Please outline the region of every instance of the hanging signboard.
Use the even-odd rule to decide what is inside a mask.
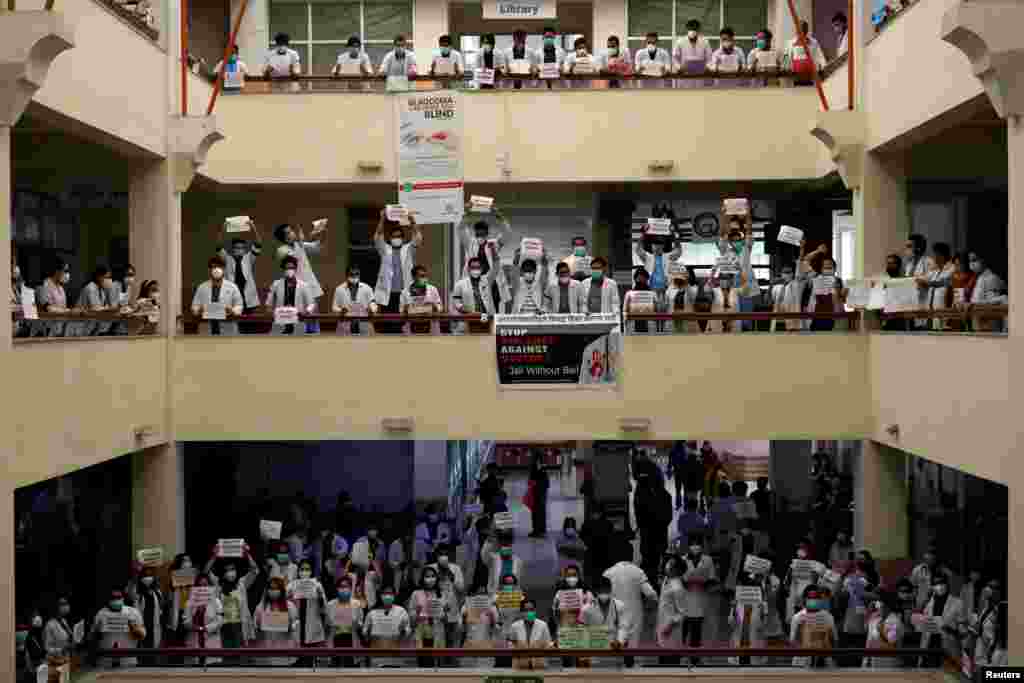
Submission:
[[[398,112],[398,204],[415,213],[417,224],[460,223],[464,210],[463,122],[460,96],[456,91],[443,90],[418,93],[407,93],[396,97]]]
[[[504,315],[496,317],[495,326],[498,378],[499,387],[508,388],[532,388],[548,386],[600,386],[612,388],[617,386],[622,364],[622,340],[618,313],[588,315]]]
[[[556,0],[483,0],[483,19],[508,19],[512,20],[535,19],[554,19],[557,15],[557,7]]]

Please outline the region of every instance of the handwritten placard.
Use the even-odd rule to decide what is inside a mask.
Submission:
[[[344,76],[362,76],[362,68],[360,62],[356,61],[345,61],[340,63],[339,68],[340,74]]]
[[[813,574],[817,573],[820,567],[818,563],[812,560],[798,559],[794,559],[791,564],[791,569],[794,576],[804,579],[808,578]]]
[[[244,539],[220,539],[218,542],[218,548],[220,557],[229,558],[240,558],[244,557],[245,552],[245,543]]]
[[[742,605],[753,604],[760,604],[763,600],[763,593],[761,588],[757,586],[737,586],[735,595],[737,603]]]
[[[643,68],[642,72],[645,77],[659,78],[663,76],[664,72],[663,66],[660,63],[648,62]]]
[[[280,540],[283,523],[282,522],[269,520],[260,520],[260,533],[262,538],[268,540]]]
[[[586,649],[589,645],[589,633],[585,627],[577,626],[560,626],[558,632],[558,645],[560,649]]]
[[[812,612],[805,612],[803,619],[804,626],[819,628],[826,628],[830,625],[829,622],[830,613],[823,610]]]
[[[320,232],[327,228],[328,222],[328,218],[320,218],[312,221],[312,227],[314,232]]]
[[[436,619],[441,618],[444,614],[444,600],[436,598],[431,598],[428,603],[427,608],[427,613],[431,618]]]
[[[804,238],[804,233],[801,229],[786,225],[782,225],[779,230],[777,241],[783,243],[799,247]]]
[[[650,291],[632,291],[630,294],[630,312],[641,313],[653,313],[655,304],[655,293]]]
[[[494,199],[490,197],[472,195],[470,199],[471,208],[476,212],[483,213],[487,213],[491,212],[494,203]]]
[[[753,555],[747,555],[744,562],[744,571],[757,575],[766,575],[771,571],[772,565],[770,560]]]
[[[544,249],[544,244],[542,240],[537,238],[525,238],[521,241],[520,248],[520,261],[530,260],[539,261],[543,257]]]
[[[558,79],[560,74],[558,63],[545,63],[541,65],[540,76],[543,79]]]
[[[652,217],[647,219],[647,223],[644,232],[646,235],[657,236],[671,236],[672,222],[670,219]]]
[[[582,606],[582,591],[578,589],[574,590],[565,590],[560,592],[559,597],[559,605],[560,609],[566,611],[579,610]]]
[[[127,614],[123,613],[117,614],[107,614],[103,621],[102,632],[107,633],[127,633],[129,630],[129,620]]]
[[[203,320],[226,320],[226,304],[222,302],[211,302],[203,305]]]
[[[27,320],[38,320],[38,310],[36,304],[35,292],[31,290],[23,290],[21,301],[22,317]]]
[[[274,311],[274,325],[293,325],[298,324],[299,320],[298,313],[298,308],[283,306],[281,307],[276,307]]]
[[[499,609],[506,610],[519,610],[523,597],[522,591],[499,591],[495,597],[495,604]]]
[[[610,649],[610,639],[611,641],[609,627],[606,625],[594,625],[586,627],[589,633],[589,647],[592,649]]]
[[[840,582],[842,578],[840,574],[832,570],[826,570],[822,576],[821,581],[825,583],[833,586],[837,586]]]
[[[294,599],[314,599],[318,593],[317,588],[318,582],[314,579],[299,579],[291,583],[290,591]]]
[[[148,567],[157,566],[161,565],[163,562],[163,548],[148,548],[146,549],[142,549],[137,552],[137,558],[139,562]]]
[[[171,584],[173,588],[180,588],[194,585],[197,573],[197,569],[180,569],[171,573]]]
[[[886,283],[885,292],[885,304],[884,308],[886,312],[894,312],[913,311],[920,307],[919,289],[912,278],[893,280]]]
[[[467,604],[470,609],[482,610],[486,610],[490,608],[493,603],[489,595],[476,595],[469,597]]]
[[[870,284],[860,280],[851,280],[846,282],[847,293],[847,304],[852,307],[858,309],[862,309],[867,307],[869,302],[872,288]]]
[[[595,72],[592,58],[589,56],[584,56],[582,57],[577,57],[573,66],[573,73],[578,74],[591,74]]]
[[[726,215],[745,216],[749,214],[749,201],[745,198],[731,198],[724,200],[723,204]]]
[[[377,616],[374,620],[372,626],[373,636],[384,638],[394,638],[398,636],[399,632],[399,623],[397,618],[393,612],[391,616]]]
[[[214,588],[207,586],[194,586],[191,590],[189,596],[190,604],[194,607],[202,607],[208,605],[213,595]]]
[[[494,85],[495,75],[494,69],[479,68],[475,72],[476,80],[479,85],[485,85],[490,86]]]
[[[832,295],[836,286],[836,278],[832,276],[818,276],[813,279],[813,291],[815,295]]]
[[[514,528],[514,520],[513,513],[509,512],[498,512],[493,517],[493,525],[496,530],[508,530]]]
[[[589,274],[591,270],[592,257],[588,256],[574,257],[574,273],[580,273]]]
[[[407,219],[408,215],[408,209],[402,205],[394,204],[390,204],[385,207],[386,219],[393,222],[401,222]]]
[[[286,610],[268,610],[263,613],[261,623],[261,630],[274,633],[286,633],[290,631],[290,613]]]
[[[233,216],[225,219],[224,230],[228,233],[237,233],[249,231],[251,229],[252,223],[251,217],[247,216]]]
[[[84,641],[85,637],[85,625],[84,620],[80,620],[74,625],[73,630],[73,639],[75,644],[80,644]]]

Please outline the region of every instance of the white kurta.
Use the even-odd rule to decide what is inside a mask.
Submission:
[[[644,630],[644,600],[655,601],[658,596],[651,586],[645,573],[641,568],[630,562],[620,562],[605,571],[604,576],[612,582],[612,597],[623,603],[626,620],[630,629],[626,635],[629,647],[637,647]]]
[[[143,629],[143,622],[141,614],[134,607],[124,606],[120,612],[115,612],[106,607],[99,610],[93,622],[92,633],[100,633],[99,644],[99,649],[134,649],[138,647],[138,641],[131,637],[130,632],[113,632],[108,629],[111,622],[121,616],[126,617],[130,628],[132,625]],[[121,667],[137,666],[137,658],[120,658]],[[100,668],[111,668],[112,658],[101,658],[99,662]]]

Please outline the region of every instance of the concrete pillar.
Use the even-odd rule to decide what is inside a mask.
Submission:
[[[627,40],[628,28],[627,23],[626,4],[625,0],[593,0],[593,37],[587,37],[595,54],[604,48],[608,37],[614,35],[619,37],[621,50],[628,47]]]
[[[901,162],[882,158],[872,152],[864,152],[861,187],[854,191],[854,215],[857,226],[857,249],[858,259],[856,277],[872,276],[884,273],[886,257],[892,253],[899,253],[910,231],[910,216],[905,171]]]
[[[429,67],[432,61],[432,54],[437,45],[437,41],[440,36],[449,33],[449,0],[415,0],[413,8],[414,13],[413,22],[413,34],[412,39],[417,62],[420,66],[421,71]]]
[[[11,188],[12,184],[11,157],[11,127],[0,122],[0,282],[7,283],[11,282],[11,269],[10,265],[13,228],[11,224],[12,210]],[[0,354],[7,358],[6,354],[11,350],[12,330],[12,324],[10,315],[4,315],[0,321]],[[12,431],[15,425],[10,425]]]
[[[854,535],[858,547],[868,548],[877,559],[901,559],[909,556],[910,526],[908,516],[909,493],[906,484],[906,453],[866,439],[863,444],[855,473],[855,502]]]
[[[180,264],[181,232],[180,195],[174,191],[173,160],[160,160],[147,163],[136,170],[131,179],[129,188],[130,258],[138,273],[158,281],[162,292],[160,334],[167,335],[174,333],[176,316],[180,314],[181,270]]]
[[[175,553],[185,552],[185,521],[184,456],[181,444],[169,443],[144,450],[132,454],[132,536],[133,552],[143,548],[163,547],[165,561],[169,562]]]
[[[237,39],[240,57],[250,68],[258,70],[262,68],[264,57],[271,41],[269,33],[269,0],[249,0],[245,16],[240,27]],[[237,17],[241,7],[241,0],[231,0],[230,4],[232,23]]]

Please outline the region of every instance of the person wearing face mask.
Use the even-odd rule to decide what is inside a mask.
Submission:
[[[689,539],[688,553],[682,559],[682,574],[681,579],[684,589],[683,599],[685,617],[682,628],[682,642],[698,649],[701,645],[705,619],[712,605],[712,597],[709,591],[718,583],[715,567],[712,558],[704,552],[704,539],[694,533]],[[699,664],[699,658],[691,658],[691,664],[695,665]]]
[[[374,236],[374,243],[381,259],[375,290],[375,303],[386,313],[396,314],[400,312],[402,293],[412,282],[416,253],[424,241],[423,233],[417,224],[413,215],[408,214],[413,237],[406,243],[403,228],[397,224],[392,224],[388,233],[389,237],[385,241],[386,208],[380,212],[380,218]],[[401,331],[401,325],[376,325],[377,332],[397,333]]]
[[[634,244],[635,263],[642,266],[649,275],[649,282],[651,291],[655,291],[659,299],[664,296],[669,286],[668,277],[668,270],[670,265],[678,262],[682,255],[682,242],[678,242],[672,237],[650,236],[646,235]]]
[[[670,312],[692,312],[695,301],[699,290],[697,277],[693,268],[677,262],[669,262],[668,267],[669,284],[664,297],[668,305],[667,307]],[[689,328],[689,323],[685,321],[676,321],[677,332],[683,332],[683,328]],[[676,302],[681,296],[680,305],[676,307]]]
[[[316,301],[308,284],[297,277],[299,262],[294,256],[285,256],[280,263],[283,277],[273,282],[267,297],[266,306],[271,312],[283,307],[297,308],[299,315],[310,315],[316,313]],[[309,330],[302,322],[298,324],[273,324],[271,331],[271,335],[287,335],[300,334]]]
[[[452,289],[451,298],[451,311],[460,314],[472,314],[477,313],[488,316],[493,316],[496,311],[491,287],[495,270],[491,269],[484,276],[483,263],[478,257],[474,257],[469,260],[468,267],[468,276],[457,281]],[[469,322],[468,331],[476,333],[489,333],[489,324]],[[467,330],[467,323],[458,323],[455,332],[459,334],[465,334]],[[496,245],[490,244],[489,249],[496,249]]]
[[[415,54],[407,46],[407,42],[404,35],[397,35],[393,40],[394,49],[384,56],[378,71],[379,75],[386,77],[402,77],[415,76],[417,72],[417,64]]]
[[[918,629],[922,634],[921,647],[925,649],[941,649],[950,657],[959,657],[962,652],[962,646],[960,641],[959,626],[965,619],[962,600],[950,594],[949,577],[942,573],[936,573],[932,579],[931,596],[924,608],[923,615],[925,620],[919,624]],[[936,668],[942,665],[943,655],[930,655],[922,658],[922,666],[929,668]]]
[[[929,261],[927,257],[927,239],[919,234],[910,234],[906,240],[903,251],[903,277],[914,278],[926,278],[929,270]],[[923,329],[926,325],[926,319],[915,319],[908,322],[913,329]],[[925,290],[919,290],[919,304],[923,307],[927,305],[929,292]]]
[[[141,614],[133,607],[125,605],[123,592],[119,589],[114,589],[111,593],[106,606],[99,610],[93,620],[91,632],[96,639],[96,647],[101,650],[120,649],[135,649],[146,634]],[[99,668],[106,669],[117,667],[137,667],[137,658],[123,658],[115,659],[104,657],[98,660]]]
[[[496,84],[479,82],[484,72],[494,72],[495,76],[505,71],[507,67],[504,54],[495,50],[496,38],[493,34],[486,34],[481,37],[481,51],[477,58],[477,79],[479,84],[479,88],[485,90],[493,90]]]
[[[659,597],[656,631],[656,636],[659,647],[670,649],[677,649],[683,647],[682,628],[686,613],[686,592],[682,581],[683,567],[681,559],[674,555],[667,555],[663,562],[661,570],[662,580]],[[659,664],[666,666],[678,666],[680,661],[678,656],[659,657]]]
[[[495,642],[501,635],[501,618],[498,610],[494,605],[492,597],[488,595],[485,584],[476,588],[461,610],[461,623],[465,636],[464,649],[490,649],[496,647]],[[481,658],[462,659],[463,666],[477,668],[485,668],[491,666],[492,660]]]
[[[982,592],[983,605],[976,620],[971,622],[971,631],[976,640],[976,645],[973,654],[973,664],[975,670],[983,666],[1005,666],[1007,662],[1007,638],[1008,634],[1007,603],[1003,599],[1001,582],[996,579],[990,579]]]
[[[810,272],[804,274],[803,280],[804,296],[807,302],[806,307],[807,312],[843,312],[846,292],[843,286],[842,280],[837,275],[837,265],[835,259],[823,253],[818,253],[809,258]],[[809,329],[813,331],[832,331],[835,327],[835,319],[816,319],[811,321]]]
[[[522,576],[523,563],[520,557],[513,551],[513,537],[510,531],[498,532],[497,537],[489,538],[481,550],[481,555],[488,567],[489,571],[488,592],[492,594],[497,593],[499,588],[504,582],[504,577],[509,576],[514,577],[518,585]]]
[[[535,77],[541,60],[540,55],[527,47],[527,32],[518,28],[513,34],[513,46],[505,52],[503,61],[507,66],[509,73],[514,76]],[[514,80],[514,89],[521,89],[523,85],[523,80]]]
[[[579,575],[579,563],[584,561],[588,549],[577,531],[576,518],[569,516],[564,519],[562,532],[556,542],[556,551],[558,555],[560,572],[564,572],[570,567],[576,567]]]
[[[552,604],[552,609],[557,627],[570,627],[579,624],[581,620],[581,611],[593,601],[593,595],[585,583],[581,580],[579,566],[574,563],[569,563],[561,573],[561,578],[557,584]]]
[[[364,606],[353,594],[354,584],[352,577],[347,574],[338,578],[336,583],[337,591],[337,597],[328,603],[326,613],[327,632],[334,648],[352,648],[359,645],[359,635],[363,627],[365,613]],[[351,657],[336,658],[331,664],[347,668],[357,668],[356,660]]]
[[[270,568],[268,572],[271,577],[278,576],[285,579],[286,585],[298,578],[298,566],[293,562],[288,543],[281,541],[274,541],[270,546],[269,551],[268,564]]]
[[[364,595],[367,605],[376,604],[378,596],[378,589],[384,579],[384,564],[389,550],[380,538],[379,525],[371,521],[367,528],[366,535],[357,540],[353,547],[351,558],[352,565],[356,568],[362,578],[362,585],[356,585],[356,593]]]
[[[434,562],[425,566],[437,572],[439,585],[445,605],[445,643],[456,644],[460,642],[459,628],[461,621],[462,604],[466,594],[466,585],[462,569],[454,561],[455,552],[452,543],[437,545],[434,555]]]
[[[826,66],[826,59],[818,41],[809,32],[809,24],[806,20],[800,22],[800,30],[801,36],[794,37],[788,42],[783,55],[783,67],[785,71],[792,72],[795,76],[794,85],[813,85],[815,72],[820,72]],[[804,47],[801,37],[808,47]]]
[[[709,42],[701,33],[701,22],[695,19],[691,19],[686,24],[687,34],[678,40],[673,51],[673,59],[674,69],[682,74],[698,75],[706,72],[712,60],[713,52]],[[695,87],[701,84],[700,80],[689,79],[681,81],[684,87]]]
[[[867,629],[866,648],[872,650],[883,650],[898,648],[903,639],[904,631],[902,620],[891,595],[883,594],[871,601],[866,617],[867,623]],[[863,662],[863,668],[870,669],[891,669],[900,667],[900,660],[896,658],[875,656],[866,656]]]
[[[230,246],[230,252],[224,247],[225,234],[216,252],[225,262],[225,279],[235,284],[241,293],[243,300],[243,308],[245,312],[254,312],[260,306],[260,301],[255,274],[255,268],[256,260],[262,252],[262,239],[259,234],[255,221],[251,221],[250,225],[256,237],[251,243],[243,238],[232,238]]]
[[[624,643],[633,648],[638,647],[645,632],[645,603],[655,603],[658,599],[657,593],[651,585],[647,575],[641,568],[628,559],[633,556],[632,543],[619,539],[615,544],[613,557],[621,558],[618,562],[606,570],[603,575],[612,584],[612,596],[624,604],[623,618],[628,626]],[[631,666],[631,662],[627,659],[626,666]]]
[[[840,11],[835,14],[832,18],[832,27],[837,39],[837,44],[836,59],[847,53],[848,47],[848,20],[846,14]]]
[[[407,607],[410,619],[415,624],[414,635],[417,648],[446,648],[446,614],[448,605],[444,599],[437,570],[431,567],[425,567],[421,575],[419,587],[412,594]],[[432,657],[420,657],[417,664],[422,667],[430,667],[436,665]]]
[[[390,586],[384,586],[380,592],[379,600],[367,615],[364,621],[364,638],[371,648],[396,648],[400,646],[401,641],[408,637],[412,631],[410,616],[407,611],[396,603],[396,594],[394,588]],[[402,665],[402,660],[394,658],[373,658],[372,665],[378,667],[396,667]]]
[[[582,285],[570,276],[570,265],[564,262],[559,262],[556,267],[555,278],[547,287],[545,295],[544,308],[552,313],[567,314],[577,314],[582,312],[581,290],[582,292]]]
[[[165,611],[166,602],[154,569],[150,567],[144,567],[139,574],[137,580],[129,584],[125,592],[127,600],[141,613],[147,636],[139,643],[139,647],[146,649],[160,648],[163,640],[163,625],[165,621]]]
[[[618,650],[622,649],[628,641],[630,630],[625,603],[612,597],[613,583],[608,577],[600,576],[597,581],[594,590],[596,598],[583,608],[580,617],[580,622],[587,627],[602,626],[607,628],[610,648]],[[622,658],[594,658],[591,663],[594,668],[620,668],[623,662]]]
[[[453,533],[450,524],[442,518],[437,505],[432,503],[426,507],[424,519],[416,526],[414,540],[414,561],[419,564],[426,564],[429,558],[433,556],[438,547],[446,546],[453,541]]]
[[[224,647],[233,649],[244,647],[256,639],[256,632],[248,602],[248,593],[259,578],[260,570],[247,545],[243,547],[244,560],[247,560],[248,570],[243,576],[239,573],[241,561],[223,560],[218,543],[203,570],[211,585],[219,588],[223,610],[223,624],[221,628],[221,636]],[[213,570],[218,561],[223,561],[219,577]]]
[[[811,583],[801,594],[801,601],[804,606],[792,619],[790,630],[790,642],[793,647],[811,649],[832,649],[838,641],[838,634],[834,618],[829,610],[830,604],[826,592]],[[793,657],[793,667],[818,668],[831,666],[831,658],[819,657]]]
[[[427,314],[441,314],[443,307],[439,292],[436,287],[429,282],[428,271],[425,265],[417,264],[412,269],[413,281],[401,292],[400,307],[401,313],[406,316],[413,316]],[[440,334],[440,322],[435,320],[431,322],[423,323],[410,321],[405,323],[404,334]]]
[[[255,610],[254,621],[260,645],[270,648],[296,648],[298,643],[299,615],[296,606],[287,598],[285,577],[272,575],[267,585],[263,598]],[[269,666],[291,666],[296,662],[296,658],[282,657],[269,658]]]
[[[199,317],[205,317],[211,309],[211,304],[223,305],[224,313],[224,320],[204,320],[200,327],[200,332],[208,328],[211,335],[238,335],[238,323],[231,319],[243,314],[243,299],[240,291],[234,283],[225,279],[225,262],[219,255],[209,258],[208,264],[210,279],[202,283],[196,288],[191,307],[192,315]]]
[[[48,667],[54,668],[67,665],[76,648],[82,644],[75,636],[75,630],[76,624],[72,623],[70,602],[68,596],[61,596],[57,599],[54,616],[46,622],[43,638],[43,645],[47,658]]]
[[[596,65],[593,57],[589,51],[586,39],[581,36],[574,41],[574,48],[572,52],[566,55],[563,67],[564,74],[584,76],[593,75],[596,71]],[[572,89],[590,89],[592,83],[585,80],[576,80],[569,83]]]
[[[672,69],[672,60],[668,51],[657,46],[659,38],[657,32],[651,32],[646,35],[646,45],[637,51],[634,60],[635,74],[652,79],[661,79],[670,74]],[[661,88],[667,86],[659,80],[641,83],[640,86],[646,88]]]
[[[743,72],[746,68],[746,56],[743,50],[735,45],[735,31],[729,26],[720,29],[720,47],[715,50],[709,63],[709,70],[715,73],[721,73],[730,74]]]
[[[117,310],[118,306],[111,269],[104,265],[99,265],[93,271],[90,281],[80,292],[76,307],[84,310],[87,314],[93,312],[97,313]],[[84,323],[72,330],[67,331],[68,336],[89,336],[104,335],[108,333],[112,327],[112,323],[106,322],[95,322],[93,323]]]
[[[618,36],[612,35],[607,39],[606,49],[597,56],[597,68],[601,73],[616,76],[624,76],[632,73],[632,61],[630,51],[621,49],[621,42]],[[622,84],[616,79],[612,79],[609,84],[609,88],[619,88]]]
[[[970,305],[1001,304],[1008,304],[1007,289],[1005,281],[990,268],[986,259],[976,251],[970,251],[969,256],[969,268],[976,276],[976,280],[968,302]],[[1003,321],[991,320],[986,321],[976,317],[972,323],[975,331],[1001,331]]]
[[[755,47],[747,56],[747,68],[751,73],[772,76],[778,74],[781,58],[773,43],[773,34],[769,29],[765,28],[758,32],[755,41]],[[757,81],[757,84],[764,85],[768,84],[768,79]]]
[[[786,613],[786,621],[790,622],[801,607],[801,602],[805,589],[816,583],[825,572],[826,568],[823,564],[813,559],[813,542],[809,539],[804,539],[798,545],[795,558],[791,562],[783,584],[787,592]]]
[[[213,70],[214,76],[219,76],[223,70],[224,75],[222,86],[222,92],[225,94],[235,94],[239,93],[243,90],[246,77],[250,75],[246,64],[239,57],[239,46],[235,44],[225,66],[225,62],[222,60],[217,63]]]
[[[351,36],[347,41],[345,49],[339,52],[336,62],[332,70],[332,76],[337,77],[343,76],[367,78],[373,76],[373,68],[368,54],[363,50],[361,41],[358,36]],[[365,85],[361,83],[349,83],[349,90],[363,90]]]
[[[549,628],[546,622],[538,618],[536,603],[528,598],[523,598],[520,607],[521,619],[514,622],[511,626],[508,633],[508,640],[511,646],[517,648],[546,649],[554,646]],[[517,670],[543,670],[545,666],[544,658],[526,658],[518,657],[513,660],[513,668]]]
[[[608,267],[608,261],[602,256],[596,256],[592,259],[591,268],[591,277],[581,283],[582,288],[580,295],[584,313],[590,314],[597,313],[619,313],[621,309],[618,287],[614,280],[606,277],[606,271]]]
[[[539,268],[536,261],[528,259],[519,264],[517,252],[515,263],[520,269],[520,279],[514,297],[512,309],[512,314],[541,314],[547,312],[545,306],[545,295],[547,283],[547,257],[545,253]]]
[[[511,291],[500,258],[500,252],[504,243],[503,235],[511,232],[511,226],[507,218],[496,208],[491,209],[500,229],[495,236],[490,236],[490,228],[486,220],[481,220],[479,215],[474,215],[471,204],[467,203],[464,217],[458,232],[460,236],[466,261],[461,277],[465,278],[469,277],[469,260],[476,257],[479,261],[482,276],[489,276],[491,284],[490,289],[494,311],[501,313],[505,312],[505,303],[512,300]]]
[[[325,612],[327,601],[323,585],[313,576],[313,563],[309,560],[304,560],[299,563],[297,580],[287,584],[286,589],[289,600],[296,606],[299,622],[298,634],[300,647],[306,648],[322,646],[326,639],[324,628]],[[312,582],[312,587],[313,597],[299,597],[297,593],[299,582]]]
[[[774,610],[774,605],[769,602],[771,595],[764,590],[764,578],[742,570],[737,579],[736,586],[738,590],[760,589],[760,599],[750,601],[735,599],[731,601],[728,622],[732,629],[731,646],[735,648],[747,648],[760,649],[765,647],[771,614]],[[764,665],[766,658],[738,656],[729,658],[729,664],[735,666]]]
[[[305,237],[305,233],[301,230],[297,231],[289,224],[282,224],[277,226],[274,231],[275,238],[283,244],[277,248],[276,257],[278,261],[290,256],[297,260],[296,273],[296,279],[305,283],[314,302],[315,303],[324,293],[317,277],[311,266],[309,255],[316,255],[322,253],[322,244],[327,228],[326,223],[313,226],[308,242]],[[318,323],[312,322],[306,325],[308,332],[319,332]]]
[[[435,77],[461,77],[464,72],[464,65],[463,58],[460,52],[453,49],[451,35],[442,35],[438,40],[438,49],[434,52],[432,62],[430,66],[430,76]]]
[[[730,535],[728,542],[729,551],[727,555],[730,563],[725,585],[728,590],[734,590],[737,585],[739,579],[743,573],[747,556],[752,555],[760,557],[769,549],[770,538],[760,533],[755,529],[753,520],[746,519],[738,522],[738,530]]]
[[[561,259],[553,260],[554,271],[556,271],[559,264],[566,264],[569,270],[570,275],[573,279],[581,282],[590,276],[590,264],[591,260],[587,248],[587,241],[585,237],[581,236],[573,237],[570,247],[569,254]]]
[[[168,603],[166,609],[166,627],[164,635],[164,641],[172,641],[179,645],[184,642],[185,634],[183,627],[183,614],[190,595],[191,585],[184,585],[172,589],[168,597]],[[176,571],[195,572],[190,557],[183,553],[175,556],[170,566],[170,571],[173,575]]]
[[[39,311],[60,314],[68,312],[67,295],[65,288],[70,281],[70,270],[67,264],[61,259],[55,259],[47,277],[35,291],[35,300]],[[45,335],[51,337],[59,337],[64,335],[66,323],[54,321],[44,323]]]
[[[737,308],[739,312],[753,312],[754,298],[760,295],[760,287],[752,266],[753,232],[751,215],[727,215],[723,204],[720,220],[722,231],[718,244],[719,252],[722,258],[728,262],[730,270],[734,273],[733,279]],[[742,321],[742,330],[747,331],[754,330],[752,321]]]
[[[346,274],[346,282],[339,285],[335,290],[332,305],[332,312],[344,316],[363,316],[372,314],[377,311],[377,306],[374,300],[374,291],[369,285],[361,281],[361,271],[358,265],[353,264],[348,267]],[[337,328],[337,334],[346,336],[351,335],[369,335],[373,333],[372,325],[364,321],[339,321]]]
[[[220,594],[215,590],[204,605],[191,599],[185,611],[183,620],[187,633],[185,647],[200,649],[222,649],[221,629],[224,621],[224,610]],[[211,586],[210,576],[201,573],[196,577],[195,588]],[[217,664],[221,662],[221,658],[201,657],[198,662],[194,660],[190,664],[204,666],[210,664]],[[193,591],[192,598],[196,597]]]
[[[137,334],[143,335],[156,333],[160,315],[160,287],[157,280],[144,280],[140,286],[139,297],[136,301],[135,315],[147,319]]]
[[[773,306],[773,312],[783,313],[800,312],[800,300],[801,284],[795,277],[795,272],[793,264],[786,264],[781,270],[779,282],[772,286],[771,291]],[[772,331],[787,331],[791,330],[798,331],[800,327],[800,320],[773,320],[771,326]]]
[[[939,564],[937,557],[937,549],[931,545],[924,553],[921,561],[912,571],[910,579],[915,588],[915,602],[918,609],[924,608],[929,599],[934,577],[943,573],[949,581],[951,574],[949,570]]]
[[[297,78],[301,73],[301,61],[298,52],[290,48],[290,36],[285,33],[277,33],[274,38],[275,45],[268,51],[265,57],[263,73],[265,78]]]
[[[951,285],[955,270],[952,260],[952,253],[948,244],[939,242],[932,246],[934,268],[923,276],[915,277],[915,281],[919,289],[923,291],[927,307],[934,309],[944,309],[949,307],[952,297]],[[945,322],[941,320],[932,320],[932,329],[941,330]]]
[[[566,57],[565,52],[559,43],[555,29],[552,27],[544,27],[543,32],[543,40],[542,47],[539,53],[539,63],[538,67],[542,72],[544,65],[554,65],[556,72],[561,74]],[[552,80],[547,80],[547,88],[552,89]]]

